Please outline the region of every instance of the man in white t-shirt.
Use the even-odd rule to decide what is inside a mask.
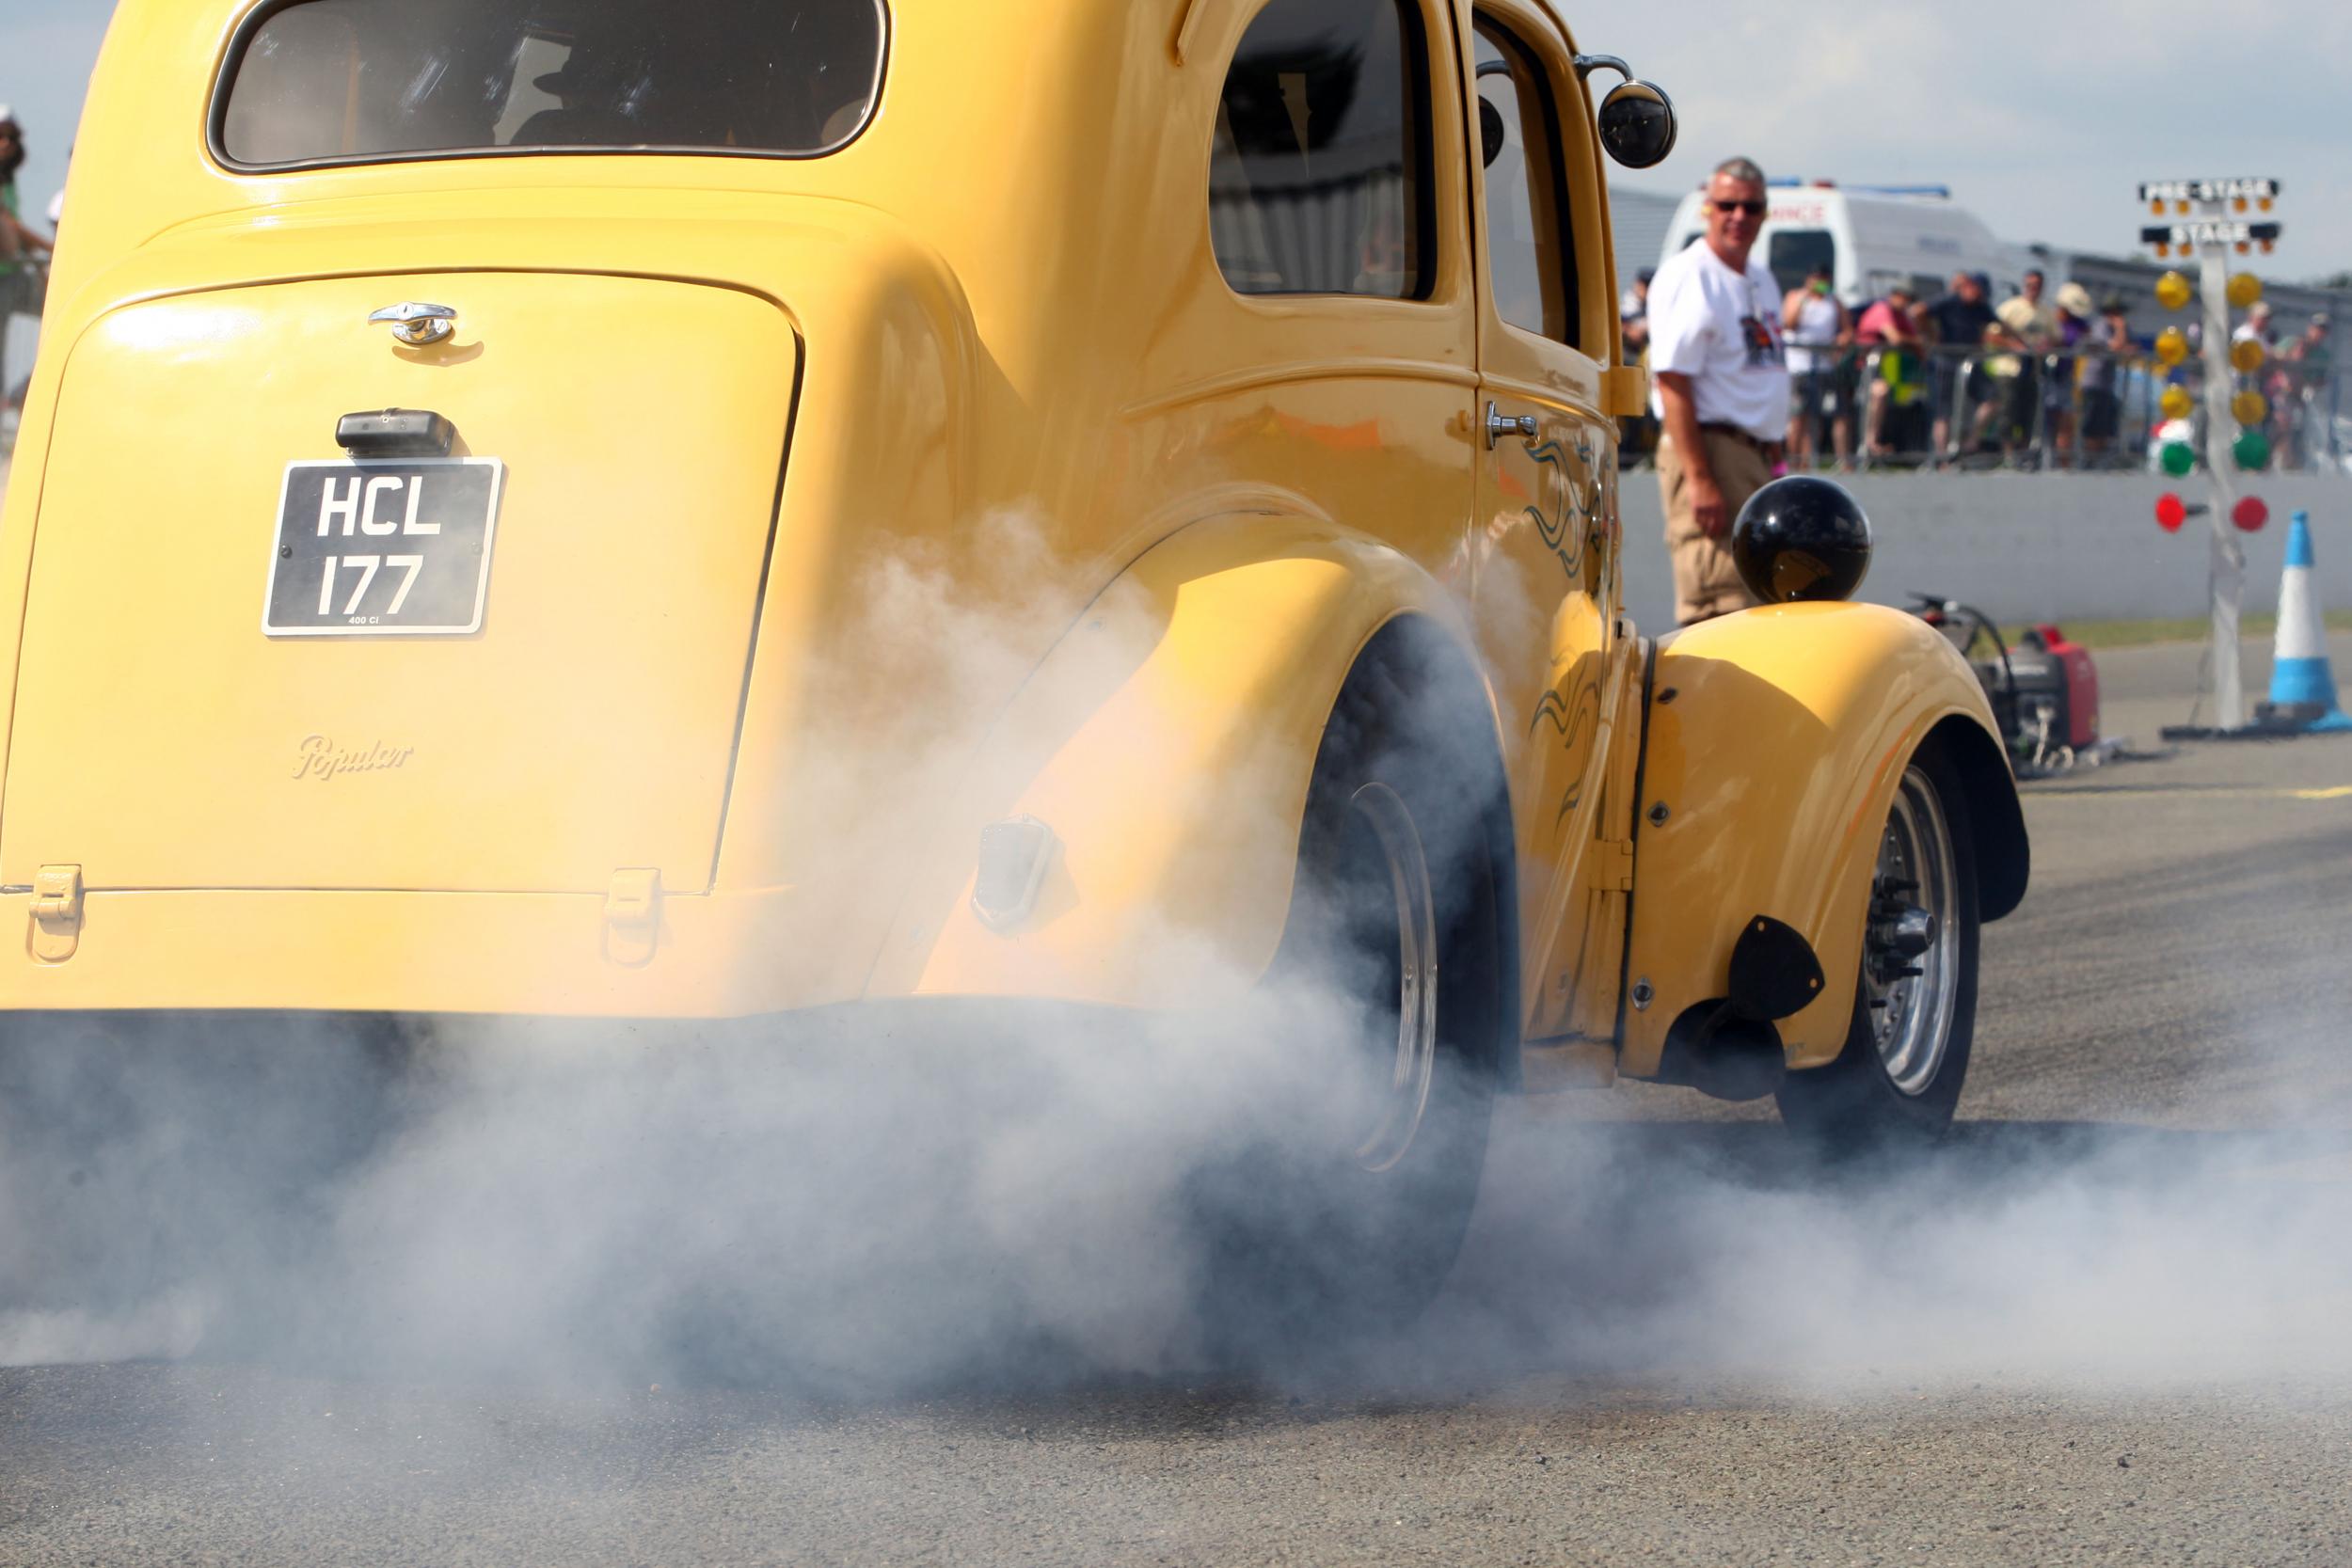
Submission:
[[[1687,625],[1756,604],[1739,575],[1729,550],[1730,526],[1746,500],[1772,477],[1788,414],[1789,386],[1780,325],[1780,292],[1771,272],[1750,255],[1767,214],[1766,182],[1760,167],[1743,157],[1719,165],[1708,185],[1705,234],[1658,269],[1647,300],[1654,410],[1663,426],[1658,459],[1680,623]]]

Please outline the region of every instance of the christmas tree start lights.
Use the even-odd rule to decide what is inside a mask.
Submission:
[[[2191,515],[2210,515],[2209,573],[2213,649],[2206,665],[2218,733],[2245,731],[2249,720],[2237,657],[2245,555],[2237,535],[2260,531],[2268,520],[2268,505],[2257,496],[2233,494],[2232,472],[2262,473],[2271,463],[2270,402],[2254,382],[2268,358],[2267,348],[2255,332],[2233,332],[2232,312],[2249,310],[2264,297],[2263,281],[2249,273],[2232,273],[2231,256],[2272,251],[2283,226],[2249,214],[2271,214],[2280,191],[2275,179],[2152,182],[2139,186],[2139,198],[2158,223],[2141,228],[2140,238],[2159,258],[2196,261],[2200,276],[2194,283],[2184,269],[2169,269],[2156,280],[2154,295],[2168,311],[2201,305],[2202,428],[2165,442],[2157,455],[2164,473],[2185,480],[2201,466],[2213,491],[2211,503],[2188,503],[2178,493],[2166,492],[2155,504],[2155,521],[2167,533],[2178,533]],[[2201,402],[2185,369],[2191,355],[2190,331],[2169,325],[2154,340],[2154,356],[2168,379],[2159,404],[2169,423],[2188,427]],[[2218,453],[2226,438],[2229,461]]]

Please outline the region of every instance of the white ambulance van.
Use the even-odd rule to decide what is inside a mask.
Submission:
[[[1814,265],[1825,261],[1832,266],[1836,295],[1853,309],[1883,296],[1897,282],[1908,282],[1924,300],[1944,294],[1955,271],[1987,274],[1994,301],[2012,294],[2033,260],[2023,248],[2001,242],[1976,215],[1953,203],[1944,187],[1839,186],[1827,182],[1776,182],[1768,189],[1769,212],[1756,249],[1785,292],[1800,286]],[[1703,191],[1686,195],[1669,226],[1661,260],[1693,243],[1704,230]]]

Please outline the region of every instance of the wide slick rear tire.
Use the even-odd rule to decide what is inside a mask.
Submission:
[[[1391,635],[1374,644],[1343,693],[1325,734],[1302,826],[1297,884],[1281,948],[1262,990],[1272,1015],[1297,1026],[1263,1042],[1267,1052],[1305,1051],[1306,1079],[1273,1072],[1289,1102],[1271,1105],[1242,1160],[1218,1163],[1207,1190],[1213,1228],[1207,1307],[1216,1342],[1227,1355],[1254,1360],[1331,1349],[1409,1324],[1444,1285],[1475,1206],[1512,1009],[1510,822],[1493,740],[1476,721],[1485,705],[1465,703],[1411,639]]]

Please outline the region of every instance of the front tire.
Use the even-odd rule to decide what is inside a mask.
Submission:
[[[1791,1074],[1777,1094],[1783,1119],[1792,1129],[1833,1152],[1937,1137],[1953,1119],[1970,1059],[1979,973],[1979,922],[1975,847],[1966,795],[1945,754],[1931,746],[1915,754],[1898,787],[1872,871],[1869,911],[1848,1040],[1839,1057],[1826,1067]]]

